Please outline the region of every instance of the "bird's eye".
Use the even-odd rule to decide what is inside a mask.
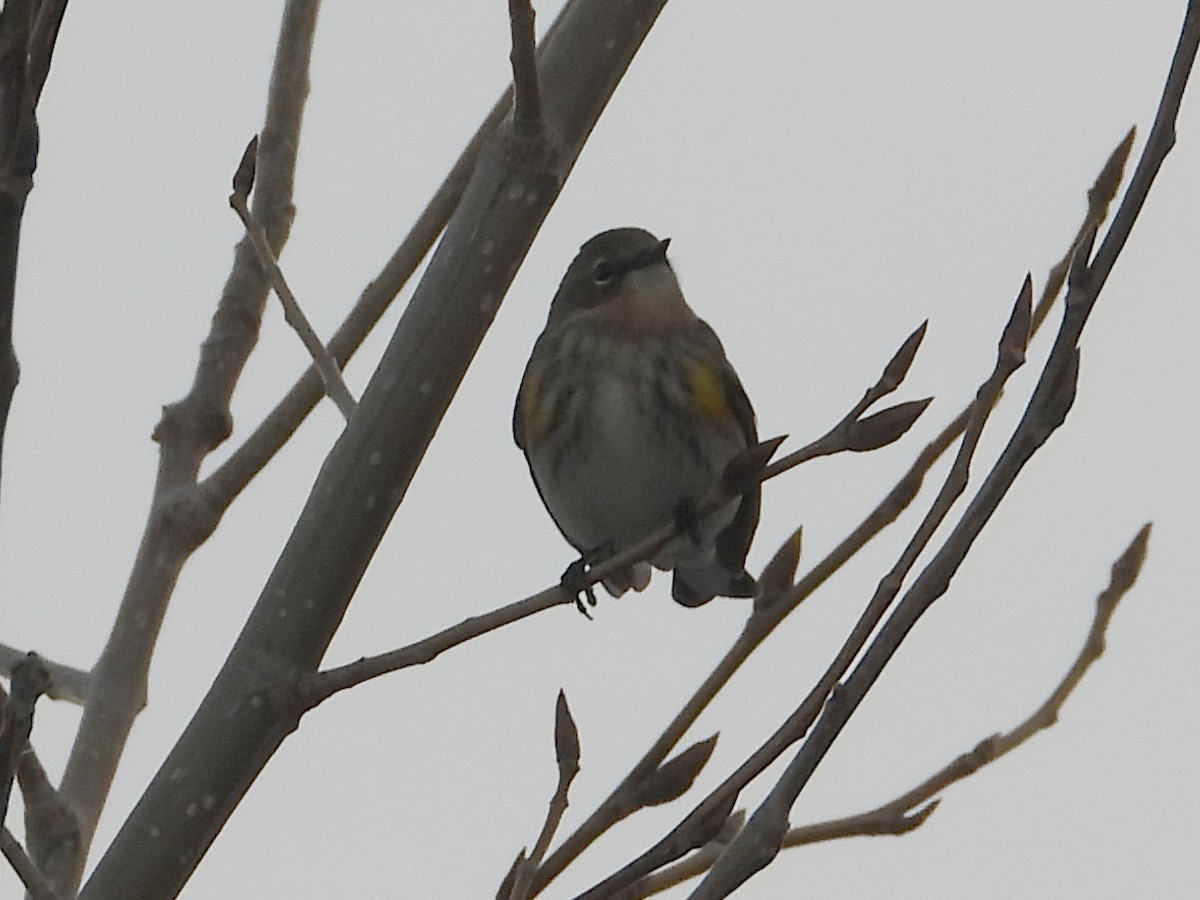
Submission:
[[[593,278],[596,284],[600,285],[604,285],[610,282],[615,274],[612,266],[608,261],[602,260],[595,265],[593,272]]]

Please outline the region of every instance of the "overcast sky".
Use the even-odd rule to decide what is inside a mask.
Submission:
[[[909,438],[878,453],[814,462],[770,484],[750,568],[756,572],[795,526],[805,525],[805,567],[838,542],[991,371],[996,338],[1027,270],[1038,288],[1076,230],[1094,173],[1133,123],[1141,152],[1184,13],[1181,1],[830,4],[708,1],[669,5],[625,78],[539,236],[368,573],[328,656],[332,664],[398,646],[552,584],[572,555],[541,506],[510,432],[511,401],[555,286],[580,243],[607,227],[636,224],[673,239],[669,255],[693,307],[715,327],[757,408],[761,434],[790,433],[793,448],[820,434],[855,402],[905,336],[926,318],[931,326],[901,399],[937,398]],[[1195,667],[1200,640],[1196,342],[1200,332],[1200,101],[1194,84],[1179,121],[1179,138],[1083,337],[1079,396],[1067,422],[1025,471],[942,601],[921,621],[800,799],[794,824],[862,811],[901,793],[988,734],[1014,726],[1042,701],[1077,653],[1112,562],[1146,520],[1155,522],[1145,573],[1114,618],[1108,650],[1050,731],[945,795],[932,819],[906,838],[847,841],[785,854],[742,892],[751,897],[1188,897],[1200,881]],[[149,436],[163,405],[184,395],[241,228],[225,199],[242,146],[260,126],[281,3],[126,3],[71,4],[41,107],[42,156],[24,227],[15,332],[23,374],[6,437],[0,522],[0,641],[87,668],[101,647],[138,545],[157,458]],[[556,778],[551,737],[555,694],[565,688],[579,726],[584,762],[564,828],[575,826],[616,782],[728,646],[746,617],[743,601],[677,608],[662,576],[644,594],[603,601],[591,623],[565,607],[339,697],[304,720],[248,794],[186,889],[185,897],[491,896],[518,848],[533,843]],[[328,335],[398,242],[508,78],[506,5],[499,0],[328,3],[321,17],[298,176],[298,217],[282,263],[319,332]],[[162,634],[147,709],[136,725],[97,838],[98,852],[112,836],[203,697],[274,562],[340,424],[328,401],[234,507],[184,572]],[[691,739],[723,734],[701,786],[712,786],[776,726],[823,669],[918,518],[912,512],[798,611],[704,716]],[[235,399],[233,449],[306,365],[306,353],[273,304]],[[548,896],[573,896],[667,830],[686,808],[679,804],[637,815],[574,866]],[[977,475],[1001,449],[1049,346],[1049,332],[1035,343],[983,442]],[[68,752],[78,711],[45,701],[33,742],[56,777]],[[361,393],[400,307],[346,373]],[[538,4],[543,27],[557,6]]]

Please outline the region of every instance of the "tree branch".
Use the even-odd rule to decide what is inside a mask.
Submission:
[[[246,202],[253,186],[258,140],[257,135],[249,142],[234,178],[234,189],[229,198],[230,204],[242,221],[260,264],[283,307],[285,320],[298,335],[308,351],[319,374],[326,394],[335,403],[345,420],[349,420],[357,404],[343,378],[340,369],[327,348],[320,340],[290,287],[270,246],[266,230],[254,215]]]
[[[55,700],[62,700],[81,705],[85,702],[89,688],[90,676],[88,672],[42,658],[42,662],[49,676],[49,683],[45,691],[46,696]],[[26,657],[27,653],[4,644],[0,644],[0,675],[11,676],[14,666]]]
[[[37,164],[39,141],[36,108],[38,89],[30,81],[28,64],[31,32],[36,5],[32,0],[8,0],[0,11],[0,471],[8,415],[19,378],[19,369],[12,337],[18,255],[23,214]],[[48,55],[44,61],[48,71]]]
[[[3,709],[0,715],[0,826],[5,824],[12,785],[20,757],[25,751],[32,731],[36,702],[44,692],[49,680],[46,670],[37,654],[31,652],[14,667],[10,684],[11,694],[6,698],[0,697],[3,701]]]
[[[60,900],[53,888],[30,859],[14,836],[5,828],[0,829],[0,850],[8,861],[23,883],[33,900]]]

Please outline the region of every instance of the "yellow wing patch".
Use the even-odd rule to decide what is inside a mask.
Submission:
[[[541,441],[545,427],[545,416],[541,405],[542,394],[540,374],[530,369],[521,385],[520,390],[518,417],[519,432],[517,436],[517,442],[523,448],[535,446]]]
[[[725,421],[731,419],[732,415],[722,377],[718,369],[700,360],[690,359],[686,365],[686,378],[692,409],[706,419],[718,421]]]

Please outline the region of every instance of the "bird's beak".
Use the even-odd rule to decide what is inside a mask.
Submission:
[[[633,260],[627,269],[630,271],[647,268],[662,262],[666,262],[666,253],[671,240],[668,237]]]

